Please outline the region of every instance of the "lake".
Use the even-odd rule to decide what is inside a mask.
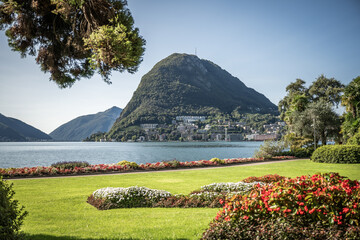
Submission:
[[[139,143],[135,142],[0,142],[0,168],[21,167],[49,166],[53,163],[61,161],[86,161],[91,164],[110,163],[116,163],[122,160],[132,161],[138,163],[152,163],[167,160],[175,159],[179,161],[185,161],[208,160],[214,157],[223,158],[243,158],[252,157],[254,153],[263,142],[143,142]]]

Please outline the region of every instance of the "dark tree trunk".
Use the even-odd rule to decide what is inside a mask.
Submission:
[[[322,145],[326,145],[327,144],[327,140],[324,130],[321,134],[320,138],[321,136],[321,139]]]

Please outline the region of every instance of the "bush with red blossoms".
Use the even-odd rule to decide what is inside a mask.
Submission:
[[[278,175],[279,174],[269,174],[264,176],[258,177],[253,176],[251,177],[245,178],[242,182],[250,183],[252,182],[256,182],[271,183],[279,181],[285,179],[286,177]]]
[[[255,186],[249,193],[241,195],[236,195],[231,198],[226,200],[222,210],[217,215],[211,224],[209,229],[203,234],[203,239],[223,239],[252,238],[256,236],[260,239],[267,239],[270,237],[274,239],[360,239],[360,185],[359,181],[350,180],[335,173],[326,173],[324,174],[316,174],[312,176],[303,176],[291,179],[286,178],[271,184]]]

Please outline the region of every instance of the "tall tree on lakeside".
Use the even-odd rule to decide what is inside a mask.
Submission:
[[[335,106],[338,106],[344,86],[337,80],[333,78],[327,78],[323,75],[320,75],[307,89],[305,86],[305,81],[298,79],[286,87],[287,94],[278,104],[281,119],[287,123],[288,127],[287,135],[285,137],[290,143],[292,149],[300,148],[304,145],[309,145],[314,144],[316,146],[319,140],[321,140],[322,144],[326,144],[326,140],[330,137],[339,137],[340,128],[340,124],[339,116],[331,109]]]
[[[42,71],[51,73],[50,80],[55,81],[61,88],[70,87],[77,80],[90,77],[97,71],[102,77],[105,82],[110,83],[109,77],[112,70],[132,73],[136,72],[143,56],[145,41],[139,34],[138,28],[134,28],[134,21],[125,0],[0,0],[0,30],[6,30],[9,44],[13,51],[17,51],[24,57],[29,54],[36,57],[36,61],[41,67]]]
[[[344,93],[341,99],[341,104],[346,107],[346,112],[343,116],[344,120],[342,126],[342,132],[345,140],[351,139],[355,137],[355,135],[359,135],[360,140],[360,75],[351,81],[344,89]],[[349,142],[360,144],[354,139]]]
[[[321,99],[337,107],[341,100],[341,94],[344,89],[344,85],[337,80],[333,78],[326,78],[323,74],[318,77],[316,81],[312,83],[308,90],[310,97],[311,98],[313,102],[315,102]]]
[[[300,96],[300,95],[304,96],[307,100],[308,96],[307,88],[304,86],[306,82],[301,79],[296,79],[296,81],[289,84],[286,88],[287,95],[279,102],[278,107],[280,114],[280,118],[289,124],[290,121],[291,123],[291,119],[287,117],[289,117],[289,112],[287,111],[291,111],[291,106],[293,101],[297,101],[294,99],[298,97],[295,96]]]

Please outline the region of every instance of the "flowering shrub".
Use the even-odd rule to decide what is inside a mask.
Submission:
[[[76,167],[87,167],[91,165],[87,162],[85,161],[61,161],[63,162],[58,162],[51,164],[51,167],[55,168],[66,169],[74,169]]]
[[[257,184],[253,188],[249,193],[241,195],[236,195],[227,199],[222,210],[217,215],[211,224],[209,229],[203,234],[203,239],[229,239],[248,238],[251,236],[259,236],[259,239],[267,239],[271,237],[273,239],[305,239],[309,238],[314,239],[339,239],[343,238],[356,239],[360,238],[360,185],[359,181],[352,181],[335,173],[327,173],[325,174],[316,174],[312,176],[303,176],[291,179],[286,178],[272,184],[263,185]]]
[[[96,190],[88,199],[88,203],[102,210],[113,208],[136,207],[182,207],[186,208],[191,207],[222,207],[223,199],[238,194],[243,194],[251,190],[252,187],[261,183],[245,183],[240,182],[236,183],[218,183],[202,186],[200,191],[194,191],[188,195],[172,195],[168,192],[158,190],[154,190],[143,187],[115,188],[104,188]]]
[[[249,183],[255,182],[270,183],[276,182],[282,180],[284,180],[286,177],[278,175],[279,174],[271,174],[267,175],[259,177],[252,176],[252,177],[245,178],[242,182]]]
[[[4,169],[0,168],[0,175],[7,177],[22,177],[45,176],[69,175],[80,174],[91,174],[98,173],[115,172],[128,171],[131,169],[127,166],[112,165],[104,164],[99,164],[95,165],[91,165],[87,167],[76,167],[72,169],[68,169],[52,167],[34,167],[28,168],[30,167],[18,168],[10,168]]]
[[[210,162],[221,164],[225,164],[225,161],[218,158],[213,158],[209,160],[211,161]]]
[[[163,160],[164,164],[168,164],[168,166],[172,168],[176,168],[180,166],[180,162],[178,160],[174,159],[173,160],[165,161],[164,162]]]
[[[140,166],[135,162],[131,162],[124,160],[119,162],[118,161],[117,165],[124,166],[128,166],[133,169],[136,169]]]
[[[155,203],[159,201],[172,195],[168,191],[150,189],[145,187],[132,186],[134,187],[122,188],[104,188],[96,190],[89,198],[88,201],[91,205],[92,202],[100,201],[102,206],[104,206],[104,209],[119,208],[147,207],[151,207]]]
[[[106,173],[121,172],[132,171],[136,170],[139,171],[159,170],[163,169],[184,168],[204,167],[221,165],[222,163],[218,163],[217,161],[203,160],[187,162],[179,162],[176,160],[171,160],[173,161],[152,163],[141,164],[137,165],[137,163],[125,161],[130,164],[117,165],[119,164],[101,164],[91,165],[84,167],[65,168],[57,167],[38,167],[10,168],[0,168],[0,175],[7,178],[20,177],[45,176],[67,175],[82,174]],[[263,162],[268,160],[263,159],[249,158],[236,158],[232,159],[223,159],[225,166],[226,165],[247,163],[254,162]],[[278,156],[271,158],[279,160],[290,159],[296,158],[291,156]]]
[[[206,192],[215,192],[224,193],[224,192],[228,193],[232,192],[241,193],[249,191],[255,184],[263,184],[258,182],[251,183],[237,182],[238,183],[229,182],[227,183],[215,183],[208,185],[203,186],[201,187],[201,191]]]
[[[205,207],[214,208],[218,208],[222,206],[220,202],[221,202],[221,199],[225,199],[225,195],[220,193],[214,193],[205,192],[201,193],[197,193],[188,195],[177,195],[168,197],[161,200],[152,207],[160,207],[171,208],[175,207],[188,208]]]

